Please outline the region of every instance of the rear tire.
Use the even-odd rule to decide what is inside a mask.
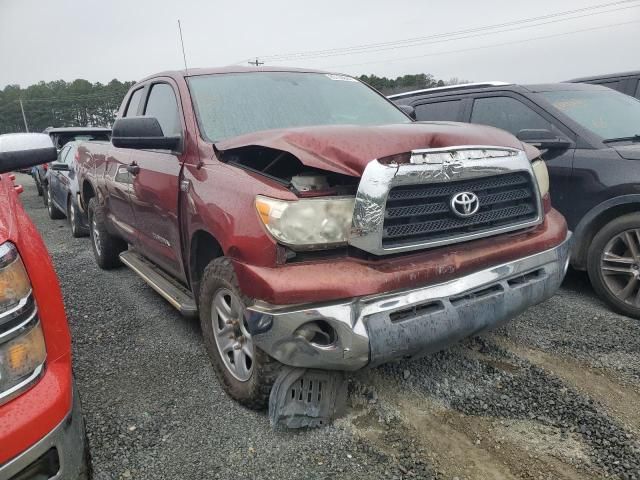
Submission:
[[[114,268],[121,265],[119,254],[123,251],[127,249],[127,243],[123,240],[110,234],[106,229],[104,208],[98,204],[97,200],[95,197],[90,200],[88,207],[90,229],[89,229],[92,247],[95,259],[99,267],[106,270]]]
[[[617,218],[605,225],[594,237],[589,248],[587,268],[590,280],[597,294],[615,311],[640,320],[640,213],[631,213]]]
[[[228,395],[243,405],[252,409],[261,410],[267,406],[272,386],[282,365],[262,351],[253,343],[244,323],[243,312],[247,305],[253,304],[252,300],[240,291],[235,273],[230,260],[226,256],[212,260],[205,269],[201,283],[200,294],[200,320],[206,348],[219,381]],[[227,319],[232,325],[224,322],[223,318]],[[226,354],[226,360],[221,356]],[[230,307],[227,311],[225,305]],[[240,368],[240,362],[244,362]]]
[[[52,198],[49,186],[47,187],[46,194],[46,205],[50,219],[56,220],[61,219],[65,217],[64,213],[54,204]]]
[[[72,196],[69,196],[67,207],[67,217],[71,230],[72,236],[75,238],[84,237],[88,235],[88,229],[82,224],[79,211],[75,201],[74,201]]]

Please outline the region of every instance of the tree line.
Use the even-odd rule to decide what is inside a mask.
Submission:
[[[106,84],[98,82],[94,83],[81,79],[70,82],[60,80],[49,82],[40,82],[23,89],[17,85],[9,85],[0,91],[0,133],[23,132],[28,128],[31,132],[40,132],[48,127],[83,126],[111,126],[121,102],[126,93],[135,81],[122,82],[115,79]]]
[[[49,82],[40,82],[23,89],[18,85],[9,85],[0,91],[0,133],[23,132],[28,127],[29,131],[40,132],[49,127],[88,126],[111,126],[121,102],[128,90],[136,82],[130,81],[122,82],[115,79],[106,84],[89,82],[83,79],[78,79],[71,82],[60,80]],[[386,95],[412,90],[461,83],[457,78],[446,81],[435,79],[432,74],[421,74],[405,75],[394,78],[380,77],[372,74],[359,76],[360,80],[369,84]]]
[[[400,76],[396,78],[379,77],[373,74],[369,75],[362,75],[358,78],[362,81],[370,85],[385,95],[390,95],[404,92],[414,90],[452,85],[469,82],[466,80],[461,80],[457,78],[452,78],[448,80],[436,79],[433,75],[422,73],[420,74],[411,74]]]

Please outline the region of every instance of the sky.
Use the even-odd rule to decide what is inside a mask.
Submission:
[[[538,0],[534,2],[507,0],[459,0],[455,1],[407,0],[327,0],[312,2],[301,0],[236,1],[220,0],[100,0],[0,0],[0,89],[9,84],[29,85],[41,81],[84,79],[106,83],[112,79],[135,80],[163,70],[184,68],[177,21],[181,20],[188,67],[208,67],[247,63],[247,59],[257,57],[270,65],[316,68],[353,74],[373,74],[392,77],[413,73],[429,73],[440,79],[456,78],[477,81],[499,80],[520,83],[551,82],[582,76],[640,69],[640,0]],[[332,50],[330,56],[295,57],[288,54]],[[512,23],[578,9],[587,9],[577,13],[526,22]],[[400,41],[417,38],[410,47]],[[360,50],[343,49],[363,45],[368,46]],[[498,24],[509,24],[500,28],[487,28]],[[387,43],[374,48],[369,45]],[[275,55],[290,55],[279,59]]]

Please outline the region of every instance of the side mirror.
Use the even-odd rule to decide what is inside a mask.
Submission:
[[[406,115],[410,117],[411,119],[416,120],[416,115],[415,108],[410,105],[406,105],[402,104],[404,105],[397,105],[399,109],[403,111]]]
[[[57,171],[68,171],[70,170],[68,165],[64,163],[55,162],[50,165],[50,167],[51,169]]]
[[[50,138],[47,134],[37,133],[16,133],[0,135],[0,173],[4,173],[29,168],[36,165],[55,161],[57,158],[57,151]]]
[[[111,141],[114,146],[120,148],[143,149],[150,149],[177,150],[181,141],[181,136],[165,136],[156,117],[148,117],[140,116],[138,117],[126,117],[117,119],[113,126],[112,136]]]
[[[568,139],[559,137],[549,130],[543,129],[521,129],[516,136],[521,141],[528,143],[540,149],[565,149],[570,147],[572,143]]]

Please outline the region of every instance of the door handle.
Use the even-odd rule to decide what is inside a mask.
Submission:
[[[126,168],[129,173],[133,175],[137,175],[140,171],[140,168],[135,161],[133,162],[131,162]]]

